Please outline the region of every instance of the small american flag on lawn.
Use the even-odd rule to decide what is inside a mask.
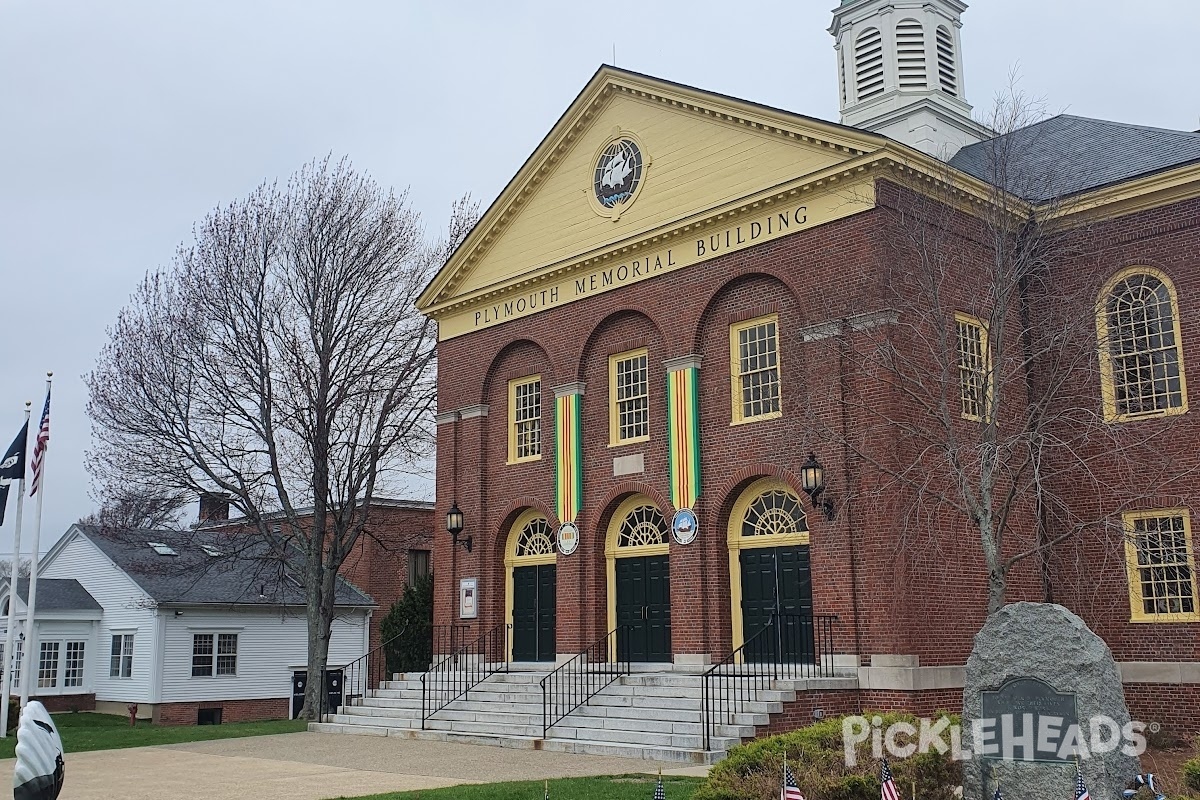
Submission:
[[[881,783],[881,796],[882,800],[900,800],[893,774],[886,759],[882,761]]]
[[[1076,764],[1077,770],[1077,776],[1075,796],[1076,800],[1090,800],[1090,794],[1084,783],[1078,764]]]
[[[785,761],[783,785],[781,792],[781,800],[806,800],[800,790],[792,772]]]
[[[30,496],[36,495],[40,487],[46,450],[50,433],[49,427],[50,423],[50,392],[48,388],[48,390],[40,425],[37,435],[31,463],[32,473]]]
[[[666,800],[665,789],[662,779],[661,770],[660,770],[653,796],[653,800]]]
[[[1003,800],[1003,796],[1002,796],[1000,788],[998,784],[994,793],[993,800]]]

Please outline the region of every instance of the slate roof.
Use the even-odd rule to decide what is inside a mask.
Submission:
[[[130,531],[112,535],[90,526],[76,526],[79,530],[140,586],[150,598],[161,604],[187,605],[201,604],[267,606],[302,605],[306,602],[303,589],[295,576],[298,558],[286,565],[270,555],[268,543],[249,538],[246,534],[195,531],[183,532],[154,530]],[[375,605],[374,601],[347,581],[338,579],[335,604],[344,607],[366,607]],[[160,555],[149,543],[166,544],[176,555]],[[218,555],[206,553],[206,546]]]
[[[1009,191],[1030,201],[1039,203],[1099,188],[1200,160],[1200,132],[1177,131],[1068,115],[1059,115],[999,137],[962,148],[950,161],[950,165],[987,182],[993,182],[993,175],[1004,176]],[[993,170],[991,166],[1005,153],[1013,160],[1003,170]]]
[[[102,611],[102,607],[76,579],[51,579],[39,577],[37,584],[37,612],[56,611]],[[22,577],[17,581],[17,595],[23,602],[28,603],[28,578]]]

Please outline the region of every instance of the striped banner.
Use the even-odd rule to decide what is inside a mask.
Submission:
[[[699,430],[698,415],[698,367],[692,366],[668,372],[668,406],[671,501],[676,509],[693,509],[701,489],[700,476]]]
[[[582,498],[581,394],[576,393],[555,397],[556,448],[556,509],[560,524],[575,521],[581,508]]]

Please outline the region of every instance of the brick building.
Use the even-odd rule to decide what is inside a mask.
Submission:
[[[338,576],[369,596],[377,605],[370,622],[369,650],[381,645],[380,622],[395,602],[403,596],[405,587],[433,572],[433,504],[425,501],[376,498],[371,503],[363,535],[359,537],[351,554],[346,559]],[[219,529],[238,526],[238,519],[229,519],[230,503],[220,495],[209,495],[200,499],[199,519],[204,528]],[[311,518],[311,510],[299,509],[300,519],[305,521]]]
[[[1039,440],[1071,444],[1047,451],[1036,488],[1024,475],[1001,475],[1003,553],[1012,558],[1006,600],[1061,601],[1105,638],[1122,667],[1133,715],[1194,730],[1189,709],[1200,705],[1200,611],[1190,519],[1200,431],[1189,411],[1184,353],[1200,352],[1200,135],[1062,115],[1000,136],[973,119],[963,93],[959,0],[844,0],[833,18],[844,124],[835,124],[611,67],[601,67],[426,290],[418,305],[440,324],[436,519],[461,509],[464,531],[435,537],[435,624],[467,623],[478,633],[509,624],[512,660],[550,662],[574,654],[620,626],[634,660],[699,666],[725,659],[773,618],[806,619],[797,654],[857,669],[858,688],[799,698],[771,727],[795,723],[816,708],[906,707],[921,712],[961,702],[962,668],[988,607],[989,576],[980,545],[979,509],[963,508],[944,464],[987,441],[1029,442],[1028,419],[1040,419]],[[1022,280],[996,286],[996,228],[999,218],[1049,231],[1047,248]],[[1004,325],[1020,325],[1019,352],[995,353]],[[926,402],[914,396],[904,381],[925,371]],[[814,619],[830,621],[829,641],[816,639]],[[931,243],[936,242],[937,280],[929,279]],[[989,409],[1001,381],[1011,389]]]

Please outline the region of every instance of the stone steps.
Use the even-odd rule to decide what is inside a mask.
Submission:
[[[523,665],[522,669],[495,673],[422,723],[422,686],[420,674],[397,674],[363,697],[355,697],[337,713],[309,726],[312,731],[403,737],[651,759],[706,764],[721,759],[729,748],[750,737],[799,692],[811,689],[855,688],[858,681],[846,677],[756,682],[757,700],[742,704],[739,712],[719,721],[705,750],[702,710],[703,688],[700,669],[661,669],[664,665],[647,665],[615,681],[554,724],[543,739],[543,697],[540,682],[546,675],[545,665]],[[439,675],[439,685],[448,685],[461,676]],[[743,697],[746,685],[735,689]]]

